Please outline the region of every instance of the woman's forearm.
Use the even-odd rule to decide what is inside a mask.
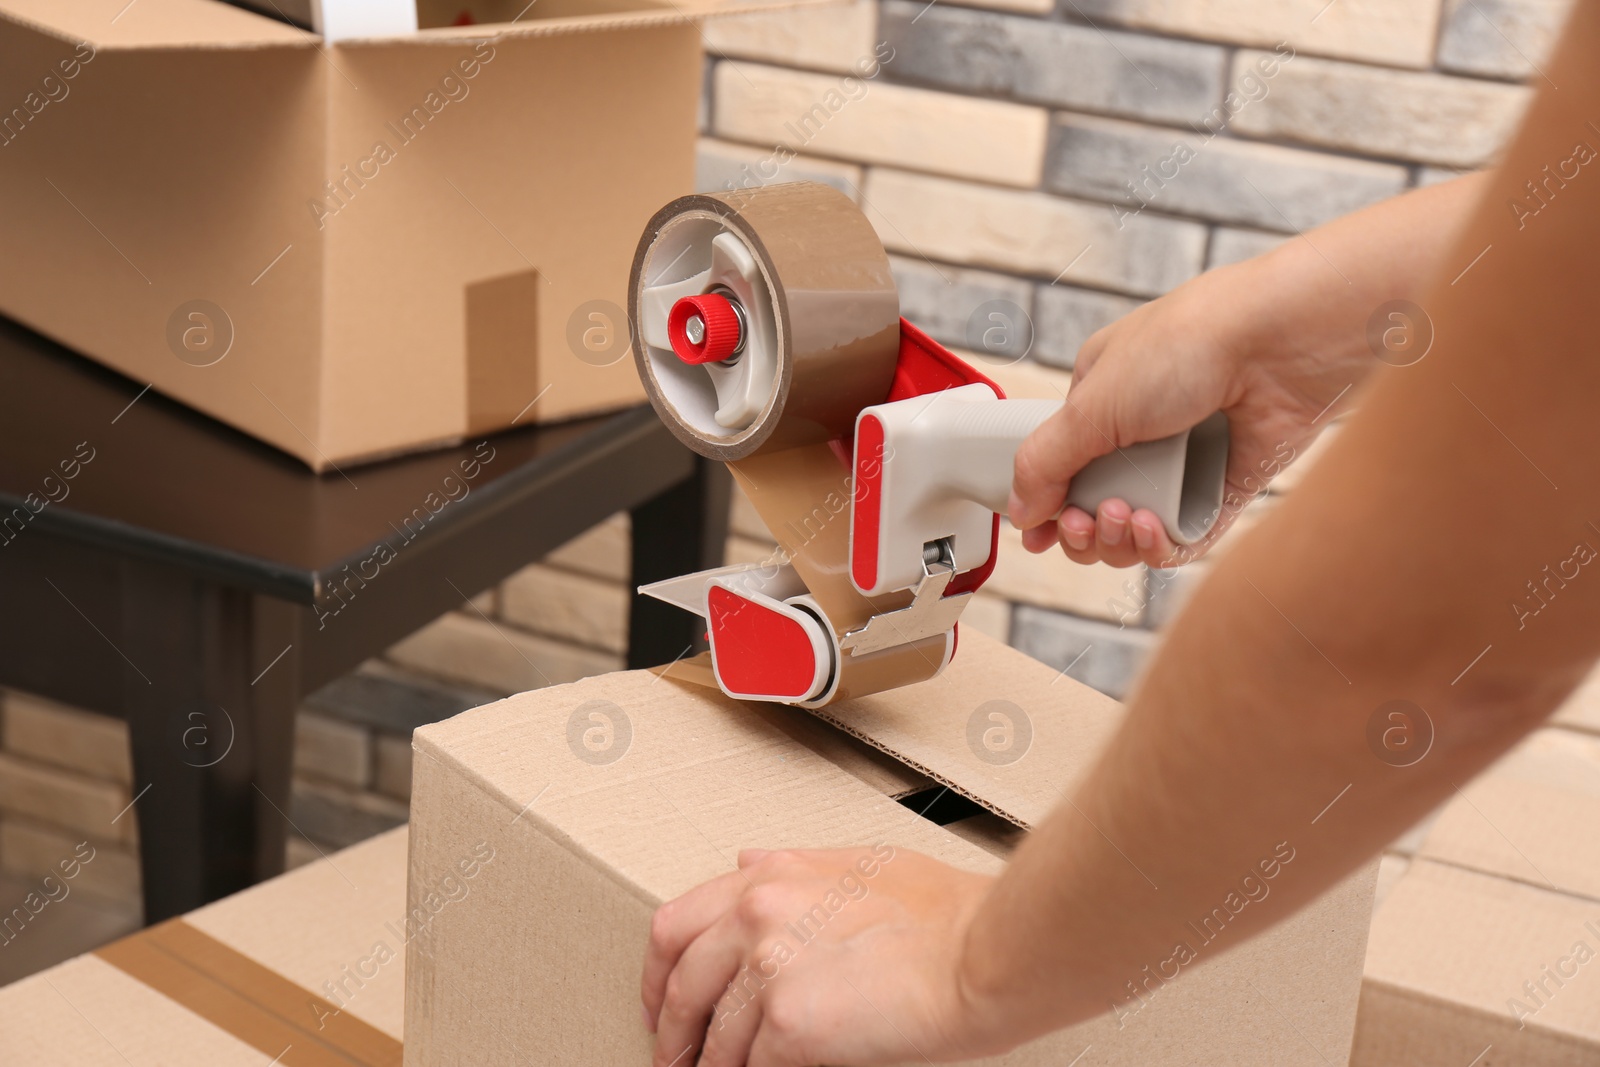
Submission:
[[[1471,205],[1471,218],[1445,247],[1409,230],[1411,215],[1393,216],[1394,231],[1369,224],[1385,210],[1314,233],[1300,256],[1326,257],[1328,313],[1353,352],[1365,349],[1365,319],[1387,299],[1411,299],[1426,308],[1437,334],[1427,358],[1400,368],[1366,356],[1376,378],[1347,430],[1299,490],[1227,555],[1181,616],[1130,703],[1125,724],[1073,797],[1027,841],[970,924],[960,974],[974,1013],[1010,1042],[1128,1003],[1148,971],[1180,976],[1323,893],[1536,725],[1593,663],[1600,631],[1600,578],[1584,569],[1600,547],[1600,432],[1591,409],[1600,391],[1600,307],[1592,297],[1600,235],[1600,169],[1571,176],[1533,224],[1506,206],[1547,163],[1575,158],[1573,142],[1600,143],[1584,120],[1600,103],[1600,74],[1586,58],[1600,42],[1600,5],[1581,5],[1552,71],[1563,92],[1543,95],[1498,174],[1433,193],[1432,208]],[[1431,288],[1391,291],[1359,267],[1374,256],[1422,256],[1436,273]],[[1417,744],[1432,730],[1431,745],[1417,761],[1382,732],[1409,727]],[[1392,276],[1409,279],[1423,260],[1413,260]],[[1203,927],[1219,907],[1231,919]],[[1294,344],[1293,322],[1276,326]]]

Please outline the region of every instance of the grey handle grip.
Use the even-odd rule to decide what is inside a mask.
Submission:
[[[1223,506],[1229,445],[1229,428],[1226,416],[1218,411],[1188,431],[1155,441],[1138,443],[1092,461],[1072,479],[1066,502],[1094,514],[1105,499],[1122,498],[1134,509],[1148,508],[1160,518],[1171,540],[1184,546],[1202,540],[1215,525]]]

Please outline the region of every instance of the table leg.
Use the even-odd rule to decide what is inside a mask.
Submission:
[[[124,710],[129,726],[147,924],[158,922],[245,887],[282,870],[295,705],[297,658],[292,647],[268,669],[273,657],[293,641],[293,609],[152,565],[129,563],[122,570],[122,629],[129,666],[124,672]]]
[[[695,475],[632,510],[631,585],[636,586],[722,565],[727,534],[731,480],[724,464],[697,457]],[[630,605],[628,667],[633,669],[668,663],[689,651],[703,647],[704,622],[675,607],[635,594]]]

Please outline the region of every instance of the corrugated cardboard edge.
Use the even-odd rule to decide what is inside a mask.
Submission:
[[[1595,1045],[1576,1036],[1532,1022],[1521,1030],[1506,1016],[1386,982],[1368,979],[1363,982],[1350,1061],[1351,1067],[1496,1067],[1503,1062],[1544,1067],[1581,1067],[1595,1062]],[[1440,1033],[1463,1039],[1460,1048],[1440,1045]],[[1483,1055],[1495,1048],[1507,1059]],[[1397,1043],[1395,1034],[1405,1035]],[[1482,1058],[1470,1063],[1474,1054]]]
[[[801,709],[777,705],[751,704],[752,709],[797,741],[893,799],[898,800],[936,784],[927,776],[916,771],[889,751],[851,732],[839,729],[822,718],[804,714]],[[710,664],[710,652],[705,653],[649,670],[679,685],[717,688]]]
[[[115,52],[205,50],[242,50],[285,47],[290,48],[322,47],[321,39],[313,33],[245,9],[236,9],[243,18],[258,23],[262,32],[256,39],[244,34],[232,41],[198,42],[122,43],[75,36],[61,27],[16,13],[0,2],[0,20],[23,27],[40,35],[76,45],[88,41],[98,51]],[[240,25],[253,24],[247,21]]]
[[[1063,797],[1075,773],[1088,770],[1100,745],[1108,740],[1121,716],[1121,704],[989,637],[963,631],[957,654],[941,676],[898,691],[864,697],[810,710],[812,715],[892,757],[895,761],[1025,830],[1032,830]],[[916,702],[917,713],[900,715],[897,710],[910,705],[902,696],[911,692],[932,693],[999,657],[1017,665],[1006,696],[1034,703],[1034,710],[1021,709],[1028,717],[1039,754],[1029,752],[1007,765],[982,763],[967,747],[964,725],[950,716],[977,710],[942,706],[936,701]],[[708,671],[694,665],[667,675],[676,685],[715,685]],[[1087,714],[1099,715],[1100,721],[1086,721]],[[883,714],[882,709],[894,707],[897,713]]]

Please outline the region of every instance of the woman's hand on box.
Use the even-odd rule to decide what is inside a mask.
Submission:
[[[879,845],[872,848],[818,851],[744,851],[738,868],[660,907],[653,919],[642,984],[645,1024],[657,1035],[653,1067],[800,1067],[813,1064],[862,1065],[959,1059],[1004,1050],[997,1020],[985,1020],[963,991],[959,973],[967,927],[994,881],[905,850]]]

